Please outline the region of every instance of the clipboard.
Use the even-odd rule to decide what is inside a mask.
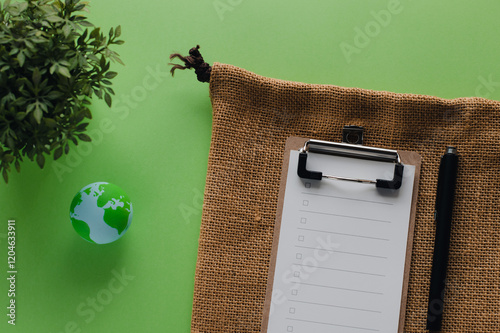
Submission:
[[[417,153],[362,146],[362,130],[354,143],[348,143],[344,127],[343,143],[337,143],[292,137],[287,140],[285,149],[267,288],[261,329],[262,333],[291,332],[403,332],[408,281],[409,275],[421,158]],[[371,180],[362,173],[378,173],[382,176]]]

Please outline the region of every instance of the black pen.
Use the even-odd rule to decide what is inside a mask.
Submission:
[[[458,157],[456,148],[447,146],[446,153],[442,156],[439,170],[436,197],[435,217],[436,227],[436,231],[433,260],[430,284],[427,323],[427,329],[431,331],[440,331],[444,306],[445,283],[449,249],[452,214],[455,189],[458,165]]]

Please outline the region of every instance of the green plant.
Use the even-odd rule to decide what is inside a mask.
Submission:
[[[87,10],[88,3],[78,0],[30,0],[13,4],[6,0],[3,5],[0,2],[0,170],[6,183],[12,163],[20,172],[20,164],[25,156],[43,168],[45,163],[45,156],[52,154],[55,160],[69,152],[71,142],[77,145],[79,141],[88,141],[92,139],[85,133],[88,123],[84,120],[93,118],[89,108],[90,98],[95,95],[106,102],[111,108],[113,91],[110,81],[118,74],[110,70],[110,60],[123,64],[117,53],[111,50],[109,46],[124,44],[118,38],[121,34],[121,27],[111,28],[108,35],[103,34],[100,29],[89,22],[82,12]]]

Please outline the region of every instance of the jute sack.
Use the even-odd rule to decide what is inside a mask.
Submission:
[[[213,113],[213,127],[197,260],[192,318],[192,332],[259,332],[261,326],[284,148],[287,137],[296,136],[340,142],[342,128],[346,125],[364,126],[365,132],[365,145],[419,152],[422,160],[404,332],[425,332],[428,292],[434,242],[435,225],[433,219],[438,168],[441,156],[448,145],[456,146],[460,156],[447,279],[443,332],[500,332],[500,102],[479,98],[444,99],[430,96],[385,92],[335,86],[298,83],[263,77],[230,65],[215,63],[204,77],[209,84]]]

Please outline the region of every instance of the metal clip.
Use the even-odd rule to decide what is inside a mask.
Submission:
[[[316,140],[309,140],[300,151],[298,164],[297,175],[301,178],[320,180],[324,178],[335,180],[341,180],[369,184],[374,184],[377,188],[398,189],[401,187],[404,167],[401,163],[400,157],[397,151],[393,150],[363,146],[359,144],[338,143]],[[381,179],[371,180],[330,175],[323,175],[322,172],[306,170],[307,156],[308,152],[334,155],[346,157],[380,161],[387,162],[391,162],[395,164],[393,180],[388,180]]]

